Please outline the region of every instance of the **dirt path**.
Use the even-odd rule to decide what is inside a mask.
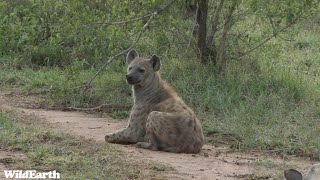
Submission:
[[[5,175],[4,172],[5,170],[9,170],[7,166],[6,165],[16,161],[20,161],[26,159],[26,156],[23,154],[18,152],[10,151],[2,149],[1,144],[0,146],[0,179],[5,179]]]
[[[174,174],[168,174],[167,176],[171,179],[207,179],[228,180],[251,179],[272,179],[282,172],[280,171],[278,164],[283,164],[292,165],[296,167],[305,168],[311,164],[311,162],[290,156],[290,161],[277,157],[271,157],[253,152],[249,154],[228,152],[228,148],[222,147],[216,147],[209,145],[205,145],[199,154],[195,155],[187,154],[177,154],[139,149],[136,148],[130,145],[117,145],[130,156],[157,162],[175,169]],[[57,130],[90,139],[94,139],[98,142],[104,142],[104,136],[108,133],[110,133],[125,127],[127,123],[127,120],[116,120],[109,118],[101,118],[88,114],[80,112],[69,112],[34,109],[27,109],[18,107],[14,107],[8,103],[10,98],[0,93],[0,103],[7,108],[9,108],[20,111],[27,114],[32,114],[38,116],[44,121],[53,125]],[[269,164],[269,166],[263,165],[264,164]],[[1,150],[0,152],[0,160],[1,158]],[[1,160],[0,162],[0,170],[1,168]]]

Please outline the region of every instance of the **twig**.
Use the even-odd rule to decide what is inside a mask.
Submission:
[[[175,2],[175,0],[171,0],[168,4],[158,10],[153,13],[151,13],[151,15],[148,20],[144,25],[142,29],[140,31],[137,38],[130,47],[117,54],[113,56],[102,65],[98,70],[85,85],[84,87],[84,91],[88,90],[90,88],[93,81],[101,72],[105,67],[111,63],[112,63],[113,60],[122,55],[128,52],[132,49],[134,48],[141,38],[143,34],[148,28],[150,24],[150,23],[155,17],[156,16],[162,12],[170,6]]]
[[[223,27],[218,28],[219,22],[219,18],[224,4],[224,0],[220,0],[220,2],[218,6],[215,10],[216,11],[213,19],[212,26],[212,32],[210,36],[208,37],[209,41],[208,39],[208,44],[209,46],[213,45],[213,43],[215,36],[216,32],[222,28]]]
[[[249,50],[243,53],[241,56],[234,58],[232,59],[240,59],[250,53],[263,45],[270,40],[275,37],[280,33],[286,30],[296,23],[297,21],[301,16],[301,13],[300,16],[297,17],[286,26],[278,31],[273,33],[273,34],[266,38],[257,45]]]
[[[225,60],[226,50],[225,51],[226,45],[226,39],[229,32],[233,24],[232,23],[233,14],[236,9],[237,3],[238,3],[237,0],[233,0],[226,18],[225,21],[222,32],[221,42],[218,48],[217,55],[217,66],[219,69],[219,71],[224,69],[225,64]]]
[[[291,38],[291,39],[280,36],[280,34],[278,34],[277,37],[285,41],[290,41],[291,42],[296,40],[293,38]]]
[[[86,108],[70,107],[68,107],[64,108],[68,110],[79,111],[97,111],[103,108],[117,109],[121,110],[119,109],[125,110],[130,109],[131,106],[128,106],[124,105],[120,106],[108,104],[103,104],[101,105],[100,105],[96,107]]]
[[[111,22],[113,21],[108,21],[108,20],[102,23],[96,23],[99,24],[104,24],[113,25],[126,24],[131,22],[138,21],[145,18],[149,17],[153,15],[153,13],[149,13],[151,14],[148,14],[144,16],[139,17],[128,20],[117,21]]]
[[[194,19],[191,34],[192,32],[192,35],[189,40],[187,48],[188,50],[191,44],[192,39],[194,39],[193,34],[193,33],[195,30],[195,28],[199,26],[197,22],[198,11],[199,9],[198,2],[197,5],[195,16]]]
[[[93,81],[107,65],[109,65],[113,60],[121,55],[122,55],[128,52],[133,48],[135,47],[135,46],[138,42],[142,36],[142,35],[145,30],[145,29],[144,27],[142,32],[141,30],[135,42],[127,49],[113,56],[100,67],[99,69],[86,84],[84,88],[85,91],[90,88]],[[151,19],[155,16],[151,16],[149,20],[148,22],[150,22],[150,19]]]
[[[273,34],[274,33],[278,32],[276,31],[276,27],[273,20],[270,16],[268,16],[270,24],[271,24],[273,30]],[[280,36],[280,33],[277,33],[276,37],[280,38],[281,39],[287,41],[295,41],[292,39],[288,39]]]

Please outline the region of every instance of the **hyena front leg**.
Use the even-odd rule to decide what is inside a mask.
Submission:
[[[113,143],[126,144],[133,143],[133,139],[131,138],[129,134],[131,134],[130,129],[126,128],[124,129],[123,129],[119,131],[114,133],[108,134],[105,136],[105,141],[108,142]]]
[[[106,142],[122,144],[129,144],[136,143],[140,141],[143,141],[145,134],[145,130],[138,125],[131,122],[130,122],[128,126],[126,128],[114,133],[108,134],[105,136],[105,140]]]

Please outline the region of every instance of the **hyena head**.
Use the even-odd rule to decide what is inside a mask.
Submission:
[[[127,73],[126,78],[128,83],[132,85],[145,86],[146,86],[152,82],[155,75],[160,68],[160,60],[156,55],[152,55],[150,58],[146,59],[140,58],[137,52],[133,49],[127,54],[127,56],[126,61],[128,65]]]

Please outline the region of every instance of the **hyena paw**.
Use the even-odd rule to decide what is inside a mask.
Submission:
[[[139,148],[143,148],[145,145],[144,146],[145,142],[139,142],[135,144],[135,147]]]
[[[139,142],[135,144],[135,147],[139,148],[148,149],[156,151],[158,149],[150,143],[148,142]]]
[[[113,141],[114,143],[114,139],[112,138],[112,134],[107,134],[105,137],[105,141],[108,142],[112,143]]]

